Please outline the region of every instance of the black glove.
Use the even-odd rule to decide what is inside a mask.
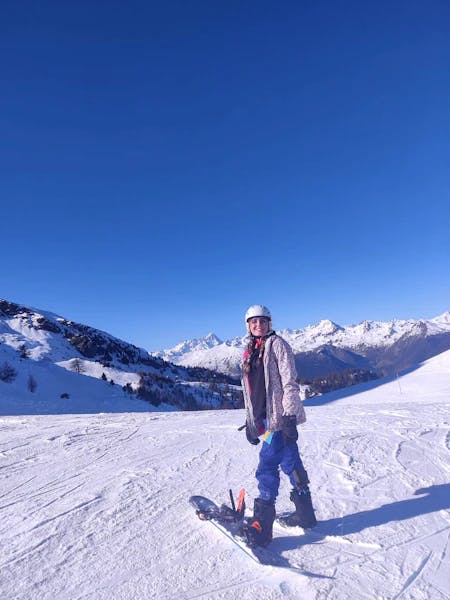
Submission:
[[[260,442],[261,441],[257,438],[259,437],[253,437],[250,432],[250,429],[247,422],[246,421],[245,430],[247,439],[250,444],[254,445],[258,445]]]
[[[284,445],[286,446],[297,441],[298,437],[298,434],[296,422],[297,420],[295,415],[289,416],[286,415],[282,417],[282,433]]]

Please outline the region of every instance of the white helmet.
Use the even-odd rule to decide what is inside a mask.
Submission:
[[[248,323],[249,319],[256,317],[265,317],[269,319],[269,327],[271,330],[272,326],[271,319],[272,321],[270,310],[266,306],[262,305],[252,305],[247,309],[245,316],[245,320],[247,331],[249,331],[249,327]]]

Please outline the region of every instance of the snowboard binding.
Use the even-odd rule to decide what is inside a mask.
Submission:
[[[236,523],[243,520],[245,512],[245,490],[243,487],[239,493],[237,505],[236,506],[231,488],[229,491],[231,507],[223,503],[219,508],[216,504],[201,496],[193,496],[190,501],[196,509],[196,514],[200,520],[209,520],[213,519],[222,522],[227,522]]]

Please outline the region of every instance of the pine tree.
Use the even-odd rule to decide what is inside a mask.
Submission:
[[[80,359],[79,358],[75,358],[70,361],[71,370],[79,374],[83,373],[84,372],[84,368],[82,363]]]
[[[25,345],[26,344],[22,344],[18,349],[18,351],[20,355],[21,358],[29,358],[30,354],[30,352]]]
[[[28,378],[27,386],[29,391],[33,393],[34,393],[37,387],[37,383],[34,377],[30,374]]]
[[[0,366],[0,380],[7,383],[11,383],[15,379],[17,375],[17,371],[10,365],[6,361],[1,365]]]

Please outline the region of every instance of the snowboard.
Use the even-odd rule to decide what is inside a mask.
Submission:
[[[240,530],[244,524],[245,520],[244,513],[245,507],[238,510],[234,508],[223,505],[220,507],[214,502],[208,498],[203,496],[196,495],[190,497],[189,502],[194,508],[199,519],[204,521],[208,521],[220,531],[251,558],[257,562],[262,562],[255,549],[248,546],[244,537],[240,535]]]
[[[291,565],[287,559],[278,554],[271,552],[270,548],[251,547],[246,543],[246,539],[240,534],[240,530],[245,523],[245,502],[243,502],[243,490],[241,490],[238,505],[235,509],[233,499],[231,508],[225,505],[219,507],[215,502],[204,496],[196,495],[190,497],[189,502],[194,508],[199,520],[208,521],[251,559],[255,562],[261,565],[282,568],[306,575],[311,574],[296,565]]]

